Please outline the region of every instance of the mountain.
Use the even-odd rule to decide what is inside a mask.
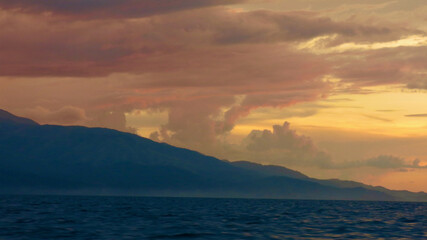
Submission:
[[[396,199],[404,201],[426,201],[427,197],[427,193],[421,192],[416,193],[404,190],[390,190],[383,187],[377,186],[372,186],[357,182],[353,181],[349,181],[336,179],[330,179],[322,180],[309,177],[297,171],[289,169],[284,167],[272,165],[265,165],[244,161],[239,161],[237,162],[231,162],[231,164],[246,169],[251,170],[263,176],[285,176],[293,178],[301,179],[313,182],[318,183],[325,186],[330,186],[340,188],[360,188],[372,190],[384,193],[393,197]]]
[[[393,197],[402,201],[426,201],[427,199],[427,193],[423,192],[420,192],[416,193],[404,190],[390,190],[386,188],[379,186],[372,186],[357,182],[353,181],[346,181],[335,179],[321,180],[315,179],[311,179],[314,181],[319,183],[323,185],[336,187],[347,188],[361,187],[367,189],[373,190],[385,193],[388,195],[393,196]]]
[[[1,109],[0,110],[0,124],[11,124],[30,125],[38,125],[38,123],[37,123],[32,120],[20,117],[13,115],[8,112]]]
[[[275,166],[266,166],[245,162],[227,162],[186,149],[176,147],[163,143],[158,143],[136,135],[103,128],[90,128],[75,126],[40,125],[31,120],[15,116],[5,111],[0,111],[0,193],[51,194],[84,194],[182,196],[215,197],[285,198],[300,199],[393,200],[403,199],[397,194],[361,186],[342,187],[317,181],[293,170]],[[421,198],[420,201],[425,201],[427,198]]]
[[[265,176],[283,176],[293,178],[306,180],[310,179],[309,177],[297,171],[292,170],[284,167],[273,165],[264,165],[256,163],[245,161],[237,161],[233,162],[229,162],[234,166],[239,167],[259,174]]]

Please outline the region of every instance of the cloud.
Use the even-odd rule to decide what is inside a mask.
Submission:
[[[2,29],[0,36],[0,49],[3,53],[0,57],[0,75],[7,76],[78,76],[82,77],[105,76],[114,73],[125,73],[144,74],[156,72],[172,71],[190,67],[216,67],[214,63],[230,56],[241,54],[249,48],[248,44],[256,44],[264,48],[279,48],[275,43],[291,43],[297,41],[309,40],[316,37],[333,34],[351,38],[351,41],[374,41],[378,38],[398,39],[407,32],[403,29],[380,26],[367,26],[352,22],[337,22],[325,17],[320,17],[313,13],[260,11],[237,12],[221,7],[166,14],[139,19],[129,19],[113,20],[106,18],[95,20],[70,21],[57,19],[54,15],[31,15],[19,12],[0,10],[0,25]],[[282,49],[286,47],[290,48],[290,45],[282,45]]]
[[[427,114],[411,114],[409,115],[405,115],[405,117],[427,117]]]
[[[335,22],[330,18],[320,16],[313,12],[279,12],[262,10],[258,10],[225,16],[223,21],[228,24],[221,24],[219,30],[215,36],[215,40],[224,44],[246,43],[269,42],[297,41],[313,39],[320,36],[331,35],[337,35],[346,38],[351,38],[351,41],[363,41],[368,42],[380,39],[397,39],[399,35],[411,33],[412,31],[402,28],[393,28],[386,26],[375,26],[359,24],[352,22]],[[338,37],[334,44],[345,40]]]
[[[419,165],[420,161],[419,159],[415,159],[412,163],[413,164],[408,164],[406,160],[405,159],[394,156],[388,155],[379,155],[379,156],[362,161],[359,162],[349,163],[347,167],[360,167],[364,166],[377,168],[384,169],[391,169],[412,168],[426,168],[427,166],[421,166]]]
[[[51,124],[70,125],[74,125],[81,124],[88,120],[84,109],[71,106],[66,106],[54,111],[38,106],[38,107],[31,109],[26,110],[23,115],[32,119],[41,124]]]
[[[224,131],[224,122],[214,122],[204,120],[205,124],[200,124],[192,127],[192,122],[187,120],[188,128],[193,129],[193,135],[188,131],[177,132],[171,135],[166,134],[172,128],[164,128],[160,131],[155,132],[151,134],[150,139],[157,141],[163,141],[180,146],[186,146],[190,145],[193,149],[215,156],[221,159],[226,159],[232,161],[243,160],[256,162],[266,164],[274,164],[283,166],[296,167],[332,168],[334,164],[327,153],[320,150],[315,146],[310,138],[296,133],[295,130],[290,130],[290,125],[287,121],[282,125],[277,125],[273,126],[273,130],[253,130],[239,144],[230,144],[226,139],[216,138],[215,131]],[[212,131],[211,138],[207,141],[204,129],[199,129],[200,126],[208,127]],[[201,134],[198,139],[192,136]],[[192,141],[185,141],[186,136]],[[186,129],[181,126],[176,129]],[[183,139],[187,144],[182,144]],[[198,119],[199,121],[204,119]]]
[[[254,93],[248,94],[239,100],[233,95],[226,95],[222,92],[221,96],[210,97],[194,96],[189,100],[174,101],[174,103],[165,103],[168,107],[168,124],[163,125],[158,132],[152,134],[153,139],[167,142],[175,145],[189,147],[204,152],[215,153],[219,144],[221,144],[221,138],[226,137],[234,127],[237,121],[242,118],[247,116],[250,112],[258,108],[270,106],[282,108],[300,102],[307,101],[311,101],[322,97],[322,88],[315,87],[304,89],[294,92],[290,90],[286,91],[287,88],[293,88],[295,83],[291,82],[282,81],[281,84],[272,84],[263,90],[271,93],[268,94],[262,93]],[[264,87],[258,87],[259,91]],[[279,93],[274,93],[276,89]],[[249,79],[246,80],[250,83]]]
[[[268,9],[277,9],[284,8],[292,10],[301,10],[310,9],[318,11],[332,12],[338,15],[345,14],[349,17],[348,13],[357,13],[357,15],[375,15],[403,11],[403,12],[416,10],[424,7],[426,3],[422,0],[401,0],[397,1],[383,0],[360,0],[356,1],[350,0],[306,0],[302,1],[284,0],[271,0],[269,1],[265,1],[250,3],[246,5],[261,7]],[[354,18],[356,16],[349,16]]]
[[[379,112],[383,112],[386,113],[391,112],[395,112],[399,110],[391,109],[380,109],[375,111]]]
[[[374,86],[394,84],[405,84],[409,88],[416,89],[420,89],[424,88],[423,81],[426,78],[424,73],[427,69],[427,57],[423,52],[427,50],[427,46],[419,46],[417,47],[400,47],[385,49],[373,50],[365,51],[344,55],[340,58],[340,62],[336,62],[335,76],[344,82],[351,84],[354,88],[370,86]]]
[[[11,77],[40,77],[46,80],[37,79],[41,84],[25,90],[20,89],[27,102],[33,102],[48,109],[59,109],[61,104],[71,105],[84,109],[93,121],[84,121],[85,125],[109,127],[121,130],[134,131],[126,125],[124,113],[141,109],[152,109],[169,112],[169,123],[160,127],[158,137],[177,145],[202,149],[196,146],[214,146],[218,140],[229,134],[238,120],[248,115],[251,111],[264,107],[275,107],[282,108],[301,102],[314,101],[328,96],[332,87],[330,83],[322,81],[322,76],[338,70],[338,75],[347,81],[356,82],[365,75],[378,81],[376,76],[396,69],[397,63],[379,73],[379,64],[371,66],[367,63],[363,70],[344,65],[315,54],[296,51],[292,43],[330,34],[335,34],[358,41],[374,40],[378,38],[397,38],[407,30],[390,26],[369,26],[352,22],[338,22],[311,12],[250,11],[238,12],[222,7],[176,11],[134,19],[115,19],[96,13],[97,19],[76,21],[47,14],[26,14],[42,11],[55,11],[60,14],[78,14],[77,9],[91,2],[60,2],[19,1],[12,3],[8,1],[10,8],[22,4],[30,4],[19,11],[0,10],[2,31],[0,39],[0,75]],[[97,11],[105,11],[115,4],[137,4],[129,1],[108,1],[88,7],[82,14],[89,15]],[[145,4],[153,4],[147,11],[158,12],[166,11],[165,5],[179,3],[139,1]],[[15,97],[3,97],[2,105],[9,108],[19,103],[9,101]],[[190,1],[180,7],[196,7],[198,3]],[[222,4],[222,1],[207,1],[202,4],[213,5]],[[16,90],[20,82],[7,83]],[[244,96],[241,102],[236,101],[236,96]],[[71,8],[63,8],[67,4],[72,4]],[[200,107],[193,102],[204,103]],[[191,115],[191,121],[185,118]],[[41,88],[34,93],[36,87]]]
[[[93,127],[101,127],[113,129],[126,132],[135,133],[137,132],[137,129],[131,127],[127,125],[125,114],[125,112],[121,110],[101,110],[97,111],[93,111],[90,116],[90,118],[85,124],[85,125]]]
[[[393,120],[381,117],[379,117],[374,115],[364,114],[360,114],[363,116],[367,118],[379,121],[386,122],[393,122]]]
[[[366,167],[388,170],[389,169],[397,170],[408,169],[423,169],[427,167],[420,165],[421,161],[417,158],[411,162],[402,158],[390,155],[381,155],[363,160],[355,160],[344,162],[339,159],[332,159],[328,153],[318,148],[309,137],[303,135],[299,135],[296,131],[291,129],[289,123],[285,122],[282,126],[278,125],[273,126],[273,131],[269,130],[254,130],[244,139],[243,144],[246,148],[240,152],[242,159],[256,162],[283,165],[283,166],[310,167],[326,169],[356,169]]]
[[[295,131],[290,129],[290,125],[287,121],[282,125],[284,126],[276,125],[273,126],[273,131],[267,130],[259,131],[261,130],[254,130],[248,135],[247,140],[248,142],[247,149],[251,151],[267,151],[271,149],[282,149],[287,150],[300,149],[303,151],[310,151],[312,148],[312,144],[310,139],[304,136],[297,135]]]
[[[317,147],[310,137],[299,134],[291,128],[289,122],[284,122],[284,125],[274,125],[272,130],[265,129],[263,130],[253,130],[244,138],[240,144],[229,144],[223,141],[215,150],[216,156],[233,161],[244,160],[256,162],[264,164],[274,164],[288,167],[306,169],[341,170],[347,170],[351,171],[362,168],[367,168],[389,170],[422,169],[427,168],[427,166],[420,165],[421,161],[417,158],[411,162],[405,159],[391,155],[380,155],[362,160],[341,161],[343,159],[334,159],[325,151]]]
[[[417,78],[408,83],[407,84],[407,88],[410,89],[420,89],[424,90],[427,89],[427,76],[424,74],[420,74],[419,78]]]
[[[404,160],[404,159],[392,156],[386,155],[380,155],[380,156],[373,158],[368,159],[363,162],[363,165],[372,167],[381,168],[399,168],[407,166]]]
[[[18,110],[40,107],[37,117],[46,122],[72,124],[71,118],[51,117],[64,106],[73,106],[84,111],[86,117],[78,121],[87,126],[100,126],[135,132],[127,125],[125,113],[140,109],[168,112],[168,122],[151,135],[157,140],[210,153],[218,152],[224,156],[256,157],[266,161],[329,167],[329,158],[314,146],[306,153],[299,147],[293,153],[286,144],[263,151],[251,151],[245,147],[235,148],[224,141],[238,120],[245,117],[254,110],[266,107],[283,108],[298,103],[325,99],[333,90],[334,85],[322,79],[327,75],[335,75],[345,82],[360,86],[401,83],[412,79],[411,70],[422,71],[425,58],[419,48],[384,49],[365,52],[321,55],[296,49],[295,44],[324,36],[338,36],[329,46],[346,42],[370,42],[399,39],[415,30],[392,24],[371,24],[355,21],[334,19],[321,13],[304,11],[294,12],[257,10],[243,11],[221,6],[235,1],[130,1],[95,0],[77,1],[4,1],[0,1],[0,52],[0,85],[0,107]],[[253,149],[265,139],[254,132]],[[295,114],[308,117],[313,111]],[[272,130],[271,135],[276,136],[280,130]],[[281,131],[291,131],[284,126],[280,126]],[[295,134],[294,145],[300,139]],[[285,160],[282,155],[290,152]]]
[[[217,137],[231,130],[225,126],[225,121],[218,118],[221,112],[223,106],[231,105],[235,102],[233,97],[217,97],[215,98],[202,98],[192,102],[183,101],[174,103],[170,108],[168,114],[168,123],[162,126],[160,130],[151,134],[151,137],[155,140],[160,140],[174,145],[191,147],[193,149],[204,151],[208,151],[216,145],[218,141]]]
[[[251,111],[251,114],[245,117],[238,120],[237,124],[252,125],[258,124],[268,119],[270,120],[275,119],[279,120],[293,118],[304,118],[311,117],[319,113],[320,109],[328,108],[328,106],[317,104],[304,103],[302,104],[298,104],[293,107],[279,108],[280,109],[268,107],[261,108]]]
[[[60,0],[62,1],[52,0],[35,1],[29,0],[13,0],[15,1],[0,0],[0,8],[7,9],[12,9],[27,13],[43,13],[47,12],[55,14],[80,18],[132,18],[141,17],[189,9],[237,3],[244,2],[243,0],[172,0],[158,0],[154,1],[150,0]]]
[[[329,155],[317,148],[309,137],[297,134],[296,131],[291,129],[289,123],[287,121],[282,125],[274,125],[272,130],[252,130],[250,134],[242,141],[243,150],[241,148],[240,159],[232,159],[235,160],[248,160],[256,162],[272,164],[276,164],[284,166],[298,166],[322,168],[327,168],[332,167],[333,163]]]

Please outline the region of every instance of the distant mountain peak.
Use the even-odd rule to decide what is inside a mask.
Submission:
[[[34,121],[30,119],[25,118],[16,116],[4,110],[0,109],[0,124],[3,123],[9,123],[24,125],[40,125]]]

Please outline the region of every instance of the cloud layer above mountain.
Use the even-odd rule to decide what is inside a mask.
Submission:
[[[0,107],[43,123],[72,125],[76,124],[114,128],[123,131],[138,132],[137,128],[128,124],[126,115],[140,111],[167,113],[167,119],[149,132],[153,139],[229,158],[238,155],[226,138],[232,135],[239,121],[260,108],[285,109],[296,104],[324,100],[339,94],[365,93],[363,88],[397,85],[408,91],[421,91],[426,88],[427,56],[427,39],[424,14],[426,8],[422,1],[359,1],[311,0],[307,1],[219,0],[156,0],[68,0],[60,1],[0,0]],[[276,156],[280,153],[290,152],[285,163],[296,163],[319,167],[332,166],[328,154],[316,148],[313,142],[295,133],[286,125],[274,127],[274,131],[247,130],[247,152]],[[315,115],[319,111],[311,109],[309,116]],[[373,165],[381,162],[371,160]]]

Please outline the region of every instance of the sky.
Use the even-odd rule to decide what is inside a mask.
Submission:
[[[135,133],[153,140],[191,149],[229,161],[243,160],[283,166],[300,171],[310,176],[324,179],[337,178],[384,186],[388,188],[427,192],[427,7],[425,0],[220,0],[44,0],[0,0],[0,108],[15,114],[33,119],[42,124],[79,125],[110,128]]]

